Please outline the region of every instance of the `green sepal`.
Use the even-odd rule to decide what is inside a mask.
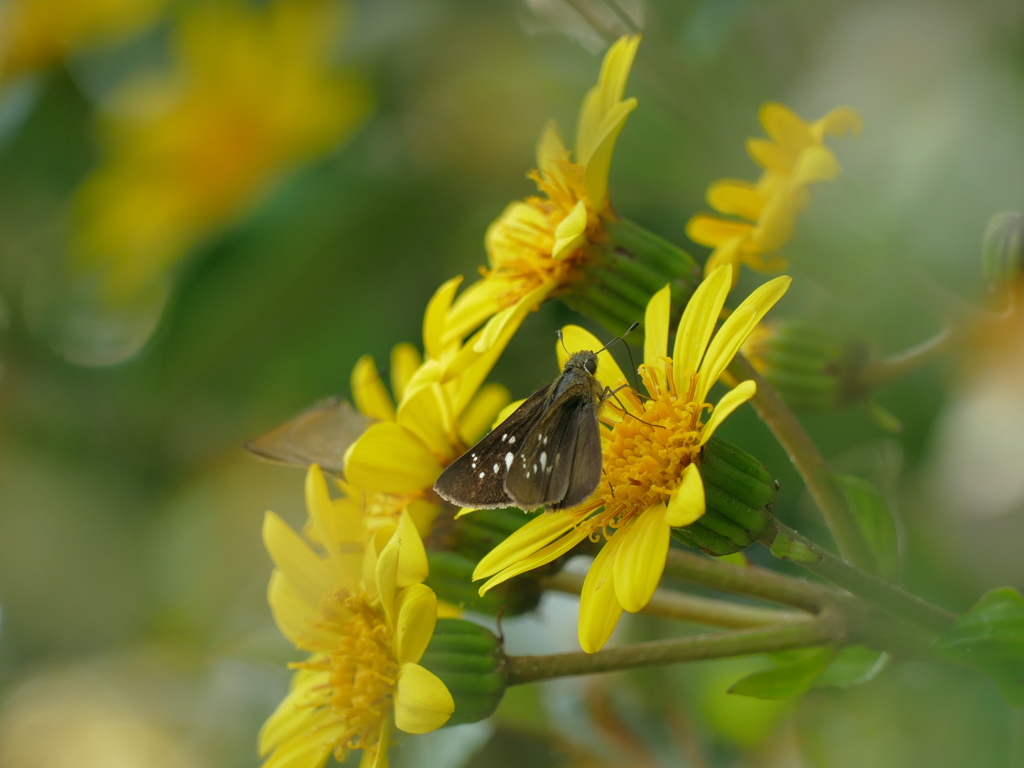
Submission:
[[[442,618],[437,621],[433,636],[420,662],[422,666],[440,678],[452,695],[456,709],[446,726],[476,722],[490,716],[500,703],[506,687],[506,662],[499,638],[482,626],[465,620]]]
[[[821,558],[816,554],[805,544],[790,537],[784,533],[780,533],[775,536],[770,546],[771,554],[780,559],[801,563],[811,563],[818,562]]]
[[[672,531],[676,538],[700,549],[708,554],[719,556],[741,551],[758,539],[771,523],[777,492],[777,485],[765,466],[754,456],[717,437],[712,437],[703,450],[699,459],[699,468],[704,485],[706,510],[704,515],[693,524]]]
[[[472,583],[472,575],[478,561],[456,551],[428,552],[429,574],[425,582],[435,593],[439,599],[465,610],[495,616],[500,612],[507,616],[517,615],[533,610],[539,602],[543,591],[540,579],[528,574],[502,583],[481,596],[478,592],[479,584]]]
[[[870,359],[870,349],[863,340],[823,326],[817,321],[795,319],[764,326],[764,333],[756,336],[743,347],[744,354],[791,407],[807,410],[837,410],[866,400],[871,391],[864,383],[864,369]]]
[[[655,234],[626,219],[605,220],[602,240],[589,243],[588,262],[579,270],[579,279],[573,282],[559,296],[570,307],[605,326],[612,333],[621,334],[634,322],[643,318],[650,297],[667,285],[671,285],[673,309],[676,313],[676,319],[701,281],[702,269],[689,254]],[[631,334],[629,342],[639,346],[643,339],[642,330]]]

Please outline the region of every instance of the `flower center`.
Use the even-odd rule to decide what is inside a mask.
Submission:
[[[336,638],[329,651],[308,661],[293,666],[327,672],[329,676],[328,689],[316,705],[330,704],[336,719],[346,728],[338,741],[338,752],[348,749],[375,749],[380,725],[392,710],[394,692],[398,679],[399,668],[391,649],[392,638],[382,611],[368,602],[364,594],[353,594],[344,589],[338,591],[325,607],[322,627]]]
[[[630,387],[616,394],[626,412],[612,398],[606,406],[614,416],[605,420],[613,429],[604,431],[604,478],[593,501],[578,510],[579,524],[591,529],[591,536],[601,533],[608,535],[659,502],[666,502],[680,482],[683,471],[698,455],[702,425],[699,415],[711,405],[694,402],[696,375],[692,376],[686,392],[676,392],[671,359],[663,358],[653,366],[641,365],[640,373],[651,398],[643,398]]]
[[[600,218],[591,205],[584,184],[584,168],[565,157],[543,171],[534,170],[529,174],[545,197],[530,196],[521,204],[512,207],[493,225],[487,236],[489,258],[492,268],[481,270],[486,278],[508,280],[511,284],[503,301],[511,305],[524,294],[545,283],[565,284],[572,279],[574,271],[584,259],[587,249],[577,248],[567,259],[552,259],[558,227],[574,209],[580,200],[584,201],[589,215],[585,230],[589,238],[600,230]]]

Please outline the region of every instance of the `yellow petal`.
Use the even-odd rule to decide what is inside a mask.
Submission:
[[[710,338],[729,292],[731,288],[733,268],[728,264],[723,264],[704,279],[691,297],[680,320],[676,335],[673,354],[673,365],[677,388],[682,392],[687,388],[689,375],[699,368]]]
[[[755,289],[726,320],[709,346],[705,360],[701,366],[700,386],[697,393],[698,402],[703,402],[708,392],[724,371],[749,335],[767,312],[785,293],[792,281],[789,276],[781,276],[770,281]]]
[[[318,710],[312,708],[318,700],[326,700],[324,690],[329,684],[329,672],[321,671],[301,670],[293,676],[289,692],[260,730],[259,737],[259,754],[264,756],[283,742],[297,735],[306,733],[325,724],[334,715],[329,708]]]
[[[406,386],[423,361],[417,349],[410,343],[400,343],[393,347],[391,357],[391,375],[392,389],[396,399],[400,404],[404,396]]]
[[[331,631],[322,629],[319,620],[319,609],[321,597],[314,602],[310,601],[309,596],[297,587],[278,570],[272,573],[268,588],[268,600],[275,623],[283,634],[295,647],[307,650],[314,650],[323,647],[329,647],[336,642],[337,638]]]
[[[442,470],[442,466],[422,442],[395,422],[380,422],[369,427],[348,452],[345,465],[345,475],[349,483],[363,490],[393,493],[410,493],[431,488]]]
[[[467,445],[473,445],[488,431],[495,422],[496,415],[509,403],[510,394],[507,388],[502,385],[494,383],[489,383],[480,388],[459,418],[461,436]]]
[[[455,294],[462,281],[462,277],[458,276],[447,281],[439,287],[429,302],[424,316],[423,331],[424,350],[427,357],[440,360],[444,355],[447,342],[446,337],[449,311],[451,310]]]
[[[406,510],[400,515],[397,531],[401,544],[399,551],[399,561],[397,577],[397,587],[404,587],[411,584],[424,582],[430,570],[424,545],[416,525],[410,513]]]
[[[570,257],[576,249],[580,247],[586,240],[586,230],[588,218],[588,212],[585,203],[580,199],[573,209],[559,224],[555,232],[555,239],[551,255],[554,260],[563,260]]]
[[[414,436],[443,464],[447,464],[458,455],[451,441],[455,430],[454,415],[444,401],[441,385],[435,385],[421,388],[402,402],[396,416],[397,423]]]
[[[622,99],[639,42],[641,38],[637,35],[622,37],[609,48],[604,58],[597,85],[588,92],[582,103],[577,125],[576,148],[576,161],[586,166],[601,142],[601,128],[607,116]]]
[[[582,162],[585,166],[584,185],[592,207],[596,212],[603,213],[608,207],[608,193],[607,189],[611,162],[615,144],[628,116],[637,107],[637,99],[631,98],[614,106],[596,131],[598,141],[592,153]]]
[[[317,605],[322,598],[334,588],[337,575],[332,573],[328,563],[313,551],[301,536],[289,527],[282,519],[272,512],[267,512],[264,519],[263,532],[264,545],[278,569],[301,593],[309,605]]]
[[[327,549],[336,552],[341,538],[340,534],[336,527],[339,519],[335,512],[335,506],[329,492],[326,480],[320,467],[316,464],[312,464],[307,471],[305,486],[305,496],[307,509],[319,542]]]
[[[393,738],[392,733],[394,727],[392,723],[394,717],[388,716],[383,719],[378,728],[376,738],[371,737],[366,740],[373,745],[363,750],[358,768],[389,768],[389,748]]]
[[[329,709],[325,711],[329,717],[320,716],[314,724],[316,730],[305,731],[296,735],[276,748],[271,756],[263,763],[262,768],[309,768],[323,765],[330,754],[338,744],[345,731],[346,725],[338,722],[336,717]]]
[[[739,275],[740,265],[744,258],[743,248],[746,238],[742,237],[726,241],[716,247],[706,262],[704,271],[705,277],[709,275],[716,269],[727,264],[732,267],[732,288],[736,285]]]
[[[749,243],[764,253],[779,250],[790,239],[795,225],[796,209],[793,196],[788,189],[783,189],[769,198],[761,217],[750,236]]]
[[[759,116],[765,131],[771,140],[785,150],[791,150],[798,151],[813,143],[813,137],[810,130],[810,126],[791,110],[782,104],[769,102],[762,105]]]
[[[401,541],[397,535],[393,535],[378,556],[374,570],[374,584],[387,620],[388,626],[393,629],[397,617],[396,604],[397,584]]]
[[[414,734],[422,734],[438,729],[446,723],[454,711],[455,705],[451,694],[439,678],[418,664],[408,663],[401,667],[395,698],[395,724],[402,731]]]
[[[359,359],[354,367],[351,380],[352,397],[357,408],[364,414],[375,419],[386,421],[394,419],[394,406],[381,378],[380,374],[371,356],[365,355]]]
[[[749,380],[741,383],[724,395],[714,408],[709,419],[703,428],[699,445],[702,446],[706,444],[720,424],[738,407],[752,398],[756,392],[756,382]]]
[[[506,285],[496,280],[481,279],[471,285],[459,295],[452,306],[447,318],[448,327],[441,346],[461,343],[462,339],[485,322],[502,308],[501,298],[506,291]]]
[[[568,152],[561,137],[557,124],[554,120],[550,120],[546,125],[538,144],[536,155],[537,169],[543,172],[549,167],[566,158]]]
[[[580,351],[594,351],[602,349],[604,344],[588,331],[579,326],[573,325],[567,325],[562,330],[564,349],[561,342],[556,345],[556,352],[560,366],[564,366],[570,354]],[[606,350],[598,360],[598,367],[595,375],[599,382],[612,390],[627,379],[613,356]]]
[[[792,168],[795,156],[771,142],[761,139],[752,138],[747,140],[746,147],[748,153],[755,163],[767,171],[779,174],[789,174]]]
[[[710,206],[720,213],[740,216],[751,221],[757,221],[765,202],[764,198],[753,184],[746,181],[725,179],[714,182],[707,191],[707,200]]]
[[[683,471],[680,485],[673,492],[667,504],[666,523],[672,527],[679,527],[691,524],[701,517],[704,513],[706,508],[703,482],[696,464],[688,464]]]
[[[826,147],[817,145],[809,147],[800,154],[791,174],[791,183],[795,189],[811,183],[831,180],[837,177],[841,171],[833,153]]]
[[[524,553],[520,559],[495,575],[482,585],[478,591],[481,596],[494,587],[516,576],[547,564],[566,554],[587,536],[586,532],[577,529],[567,533],[546,546],[536,550]]]
[[[593,653],[601,649],[611,636],[621,616],[622,608],[615,593],[613,568],[621,543],[626,539],[615,534],[603,546],[588,571],[580,596],[580,613],[578,629],[578,638],[582,649],[588,653]]]
[[[670,529],[666,521],[666,507],[662,502],[647,509],[629,526],[619,529],[612,538],[621,536],[625,538],[615,559],[613,568],[615,593],[623,609],[632,612],[638,612],[648,603],[658,585],[664,570],[670,538]]]
[[[668,344],[669,322],[671,303],[671,286],[667,285],[652,296],[646,307],[644,323],[644,361],[649,365],[653,365],[657,359],[668,356]]]
[[[862,129],[862,121],[860,115],[850,107],[840,107],[830,111],[820,119],[811,125],[811,133],[819,143],[827,135],[839,136],[848,133],[859,135]]]
[[[537,515],[493,549],[479,561],[472,575],[473,581],[489,576],[513,565],[525,556],[540,549],[561,536],[574,527],[574,515],[556,511]]]
[[[713,247],[732,239],[739,237],[745,237],[753,228],[750,223],[730,221],[705,214],[698,214],[690,219],[686,227],[686,233],[690,240],[702,245]]]
[[[399,665],[420,660],[432,637],[437,620],[437,600],[433,591],[427,586],[417,583],[407,587],[399,593],[397,604],[397,617],[393,645],[393,650],[396,660]]]

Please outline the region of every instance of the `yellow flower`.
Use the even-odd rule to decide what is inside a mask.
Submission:
[[[140,31],[153,22],[169,0],[8,0],[0,9],[0,80],[23,72],[46,67],[77,51],[112,42]]]
[[[422,582],[427,570],[426,557],[413,525],[406,523],[378,550],[379,541],[364,550],[361,518],[343,513],[332,501],[323,475],[315,464],[307,474],[306,493],[308,511],[318,532],[319,552],[271,512],[266,515],[263,540],[276,565],[269,589],[269,601],[280,630],[297,648],[311,654],[305,661],[292,665],[296,670],[289,693],[263,727],[260,736],[260,754],[267,758],[263,768],[320,768],[332,753],[341,762],[350,750],[363,749],[362,766],[387,766],[387,748],[394,728],[411,734],[425,733],[443,726],[454,710],[453,697],[439,678],[418,664],[432,637],[437,616],[436,597]]]
[[[252,7],[236,2],[202,4],[188,12],[176,36],[176,71],[137,83],[120,94],[119,110],[107,117],[108,157],[77,192],[74,252],[81,263],[101,271],[109,298],[125,299],[161,282],[163,276],[203,238],[246,212],[289,170],[339,143],[365,115],[369,99],[361,83],[331,66],[338,39],[337,5],[326,0],[274,0],[266,6]]]
[[[481,386],[529,308],[520,304],[498,314],[464,343],[451,343],[450,314],[452,300],[461,278],[454,278],[443,285],[431,301],[424,320],[424,344],[427,358],[421,362],[409,346],[396,348],[392,366],[397,404],[391,399],[370,357],[359,360],[353,373],[352,386],[354,402],[362,412],[377,420],[348,451],[345,463],[346,482],[362,492],[390,494],[437,503],[432,487],[440,472],[480,438],[509,399],[507,389],[495,384]]]
[[[708,187],[707,202],[718,212],[741,220],[698,214],[687,223],[687,235],[695,242],[715,248],[705,266],[705,274],[728,262],[735,267],[734,280],[742,262],[760,272],[772,272],[785,268],[787,261],[776,253],[791,237],[796,215],[807,203],[807,184],[834,179],[841,170],[832,152],[823,144],[826,135],[840,135],[847,132],[859,133],[861,122],[856,112],[846,107],[834,110],[809,125],[782,104],[768,103],[761,107],[760,119],[769,139],[752,138],[747,141],[748,153],[765,171],[756,183],[730,179],[719,180]]]
[[[701,450],[724,419],[756,392],[754,381],[742,382],[713,405],[707,402],[708,393],[759,321],[788,288],[790,277],[777,278],[756,289],[713,333],[731,285],[732,267],[726,264],[712,272],[699,286],[686,307],[677,329],[672,356],[668,357],[670,294],[668,286],[654,295],[648,305],[645,320],[644,363],[639,370],[648,395],[624,388],[602,408],[603,480],[594,495],[580,507],[541,514],[500,544],[478,564],[473,580],[491,577],[481,588],[481,593],[506,580],[562,556],[586,538],[607,540],[590,569],[581,594],[579,641],[586,652],[598,651],[609,638],[623,610],[639,612],[650,599],[663,573],[671,527],[686,526],[701,517],[705,510],[703,482],[699,470]],[[564,333],[567,350],[596,349],[601,345],[590,333],[571,325]],[[603,359],[596,374],[603,384],[615,390],[627,381],[613,359]]]
[[[614,218],[607,191],[610,163],[616,140],[629,114],[637,107],[636,98],[622,99],[640,36],[620,38],[606,53],[597,85],[584,97],[578,122],[574,158],[565,146],[554,123],[547,125],[537,148],[537,169],[530,174],[542,195],[511,203],[486,232],[485,240],[490,268],[483,270],[484,279],[469,287],[453,306],[452,324],[456,332],[466,333],[503,308],[526,302],[531,310],[559,288],[576,279],[578,268],[588,260],[587,243],[602,238],[603,220]]]

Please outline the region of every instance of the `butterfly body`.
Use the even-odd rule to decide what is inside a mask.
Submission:
[[[515,506],[528,510],[537,508],[560,509],[579,505],[593,493],[601,480],[602,458],[598,412],[607,390],[596,378],[597,352],[581,351],[571,355],[561,374],[553,383],[539,389],[506,419],[446,469],[437,480],[434,489],[441,497],[458,506],[479,509]]]

